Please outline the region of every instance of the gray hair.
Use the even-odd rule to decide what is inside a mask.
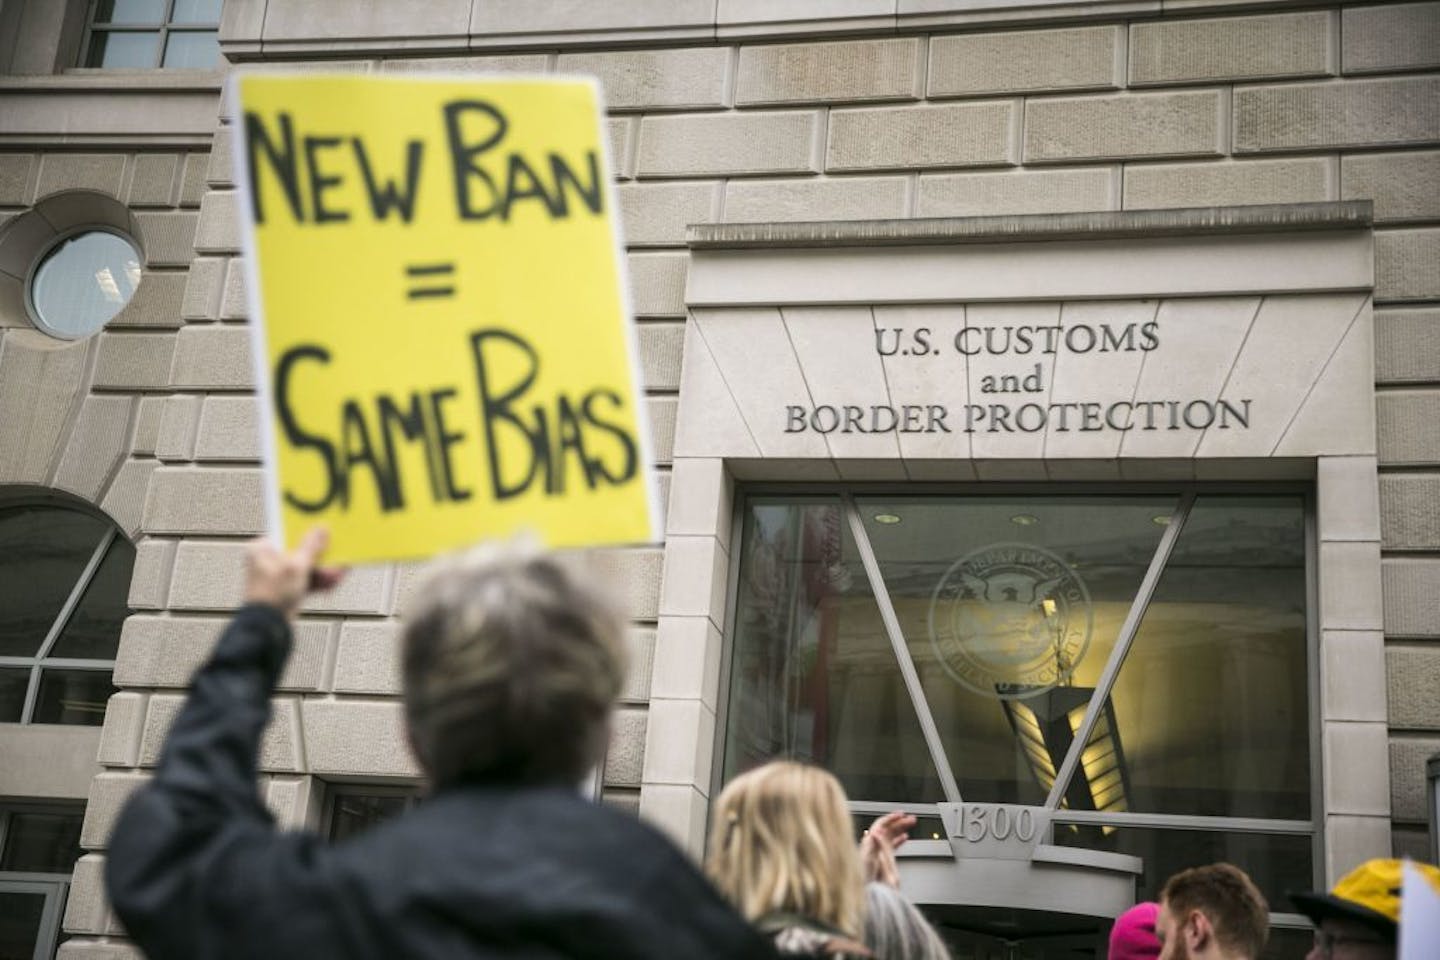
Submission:
[[[881,960],[949,960],[951,955],[940,936],[914,905],[910,903],[898,889],[882,883],[870,882],[866,886],[865,942]]]
[[[573,560],[523,545],[484,546],[442,561],[426,580],[404,615],[403,642],[404,703],[412,741],[420,762],[437,788],[464,781],[577,784],[604,753],[610,711],[624,680],[623,620],[592,576],[577,569]]]

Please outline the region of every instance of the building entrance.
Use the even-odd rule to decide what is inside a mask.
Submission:
[[[1108,919],[1055,912],[1020,909],[984,909],[946,905],[926,907],[924,912],[945,940],[955,960],[1093,960],[1104,957],[1110,923]]]
[[[1269,900],[1277,928],[1292,923],[1284,891],[1316,886],[1316,833],[1312,801],[1313,668],[1308,495],[1303,488],[1178,486],[1082,491],[1071,485],[1063,491],[1038,487],[997,495],[978,488],[922,493],[859,488],[795,495],[758,493],[744,500],[724,718],[724,778],[777,756],[824,765],[843,782],[859,827],[888,810],[905,809],[920,818],[900,861],[907,894],[936,912],[961,958],[1102,957],[1111,919],[1138,900],[1154,899],[1168,877],[1184,868],[1227,860],[1248,871]]]

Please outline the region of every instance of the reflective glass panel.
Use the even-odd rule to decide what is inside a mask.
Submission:
[[[0,723],[17,723],[21,722],[31,670],[27,668],[11,667],[0,667]]]
[[[218,24],[220,19],[223,0],[175,0],[170,22],[178,24]]]
[[[967,801],[1043,804],[1073,737],[1075,719],[1082,715],[1164,529],[1154,519],[1168,517],[1177,502],[1174,497],[1013,497],[925,498],[858,498],[857,504],[961,791]]]
[[[128,595],[135,552],[134,547],[122,537],[116,536],[49,656],[57,658],[114,660],[121,628],[128,613]]]
[[[30,297],[37,319],[44,330],[56,336],[74,339],[95,333],[124,307],[141,281],[140,255],[129,241],[113,233],[96,230],[72,236],[56,245],[39,265],[31,282]]]
[[[0,508],[0,656],[37,656],[40,646],[105,533],[106,523],[79,511],[36,505]]]
[[[1310,813],[1310,777],[1304,507],[1299,497],[1200,497],[1190,514],[1119,674],[1110,703],[1124,762],[1120,767],[1129,809],[1136,812],[1308,820]]]
[[[107,31],[95,30],[91,36],[89,54],[86,61],[87,67],[114,68],[153,68],[157,66],[160,35],[158,31]]]
[[[216,67],[221,60],[216,31],[171,31],[168,36],[161,66],[168,68],[195,69],[207,69]]]
[[[165,19],[166,0],[98,0],[96,8],[95,23],[128,24],[161,24]]]
[[[940,816],[917,815],[915,824],[907,831],[906,836],[911,839],[924,840],[945,840],[947,835],[943,820]],[[860,842],[878,815],[871,813],[852,813],[851,817],[854,828],[854,835],[856,842]]]
[[[340,841],[403,813],[413,802],[413,798],[405,795],[377,795],[343,794],[334,798],[330,829],[330,840]]]
[[[0,887],[0,960],[30,960],[35,956],[46,899],[45,893],[20,892]]]
[[[1156,900],[1167,878],[1184,869],[1219,862],[1230,862],[1248,873],[1268,901],[1272,912],[1293,912],[1286,895],[1289,891],[1314,889],[1312,838],[1301,835],[1272,835],[1232,832],[1119,828],[1055,824],[1053,842],[1058,845],[1122,853],[1141,858],[1144,864],[1137,891],[1137,900]]]
[[[726,779],[772,758],[783,757],[819,763],[838,776],[851,799],[936,801],[944,796],[838,498],[810,501],[751,499],[746,510],[735,622],[725,764]]]
[[[31,723],[83,725],[102,725],[108,698],[118,690],[111,681],[111,672],[107,670],[85,670],[43,669],[41,675],[37,697]]]
[[[81,853],[79,839],[83,817],[82,812],[68,813],[51,811],[15,810],[10,813],[4,839],[4,848],[0,852],[0,870],[24,872],[55,873],[71,873]]]

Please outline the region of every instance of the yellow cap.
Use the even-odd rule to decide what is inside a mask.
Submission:
[[[1341,878],[1329,893],[1303,893],[1291,895],[1292,902],[1317,925],[1326,917],[1343,917],[1362,922],[1394,937],[1400,920],[1404,861],[1396,859],[1376,859],[1365,862]],[[1436,890],[1440,892],[1440,869],[1432,865],[1411,861],[1413,866]]]

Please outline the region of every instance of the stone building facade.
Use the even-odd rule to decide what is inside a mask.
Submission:
[[[1282,0],[794,0],[628,0],[602,3],[442,0],[420,4],[227,0],[215,26],[224,62],[217,70],[81,68],[104,25],[86,0],[2,0],[0,12],[0,493],[9,498],[56,495],[110,522],[134,547],[133,573],[102,726],[0,723],[0,804],[84,803],[81,848],[63,912],[64,957],[132,956],[100,889],[107,834],[123,799],[148,776],[188,678],[239,598],[244,542],[263,528],[257,420],[232,167],[235,136],[221,86],[229,68],[594,74],[603,81],[656,467],[669,518],[666,543],[607,554],[632,615],[632,669],[603,773],[602,798],[653,820],[698,855],[711,791],[720,783],[740,565],[741,503],[758,491],[832,492],[980,490],[1024,482],[1046,497],[1088,483],[1125,496],[1162,484],[1291,483],[1309,503],[1311,762],[1315,880],[1332,879],[1367,855],[1429,855],[1425,759],[1440,751],[1440,53],[1440,2],[1328,4]],[[742,344],[726,357],[726,330],[804,330],[782,310],[872,305],[915,310],[958,302],[1164,301],[1168,298],[1308,297],[1351,310],[1324,355],[1373,373],[1330,389],[1321,365],[1293,380],[1327,406],[1309,439],[1223,453],[1212,467],[1204,450],[1076,451],[1072,470],[1039,452],[968,445],[965,456],[868,447],[757,430],[750,411],[773,401],[765,372],[715,395],[708,384],[745,370]],[[397,564],[355,570],[340,589],[307,605],[264,746],[262,791],[282,823],[334,830],[346,796],[367,809],[403,804],[417,773],[401,728],[394,625],[420,570]],[[62,341],[35,326],[24,299],[33,264],[68,230],[98,224],[133,237],[144,256],[136,295],[96,336]],[[1280,368],[1325,310],[1309,299],[1260,363]],[[822,331],[797,366],[813,393],[844,346]],[[1188,290],[1167,285],[1177,262],[1215,265]],[[845,385],[866,377],[836,359],[829,374]],[[1233,208],[1181,215],[1135,214],[1184,208]],[[1224,362],[1247,356],[1243,335]]]

